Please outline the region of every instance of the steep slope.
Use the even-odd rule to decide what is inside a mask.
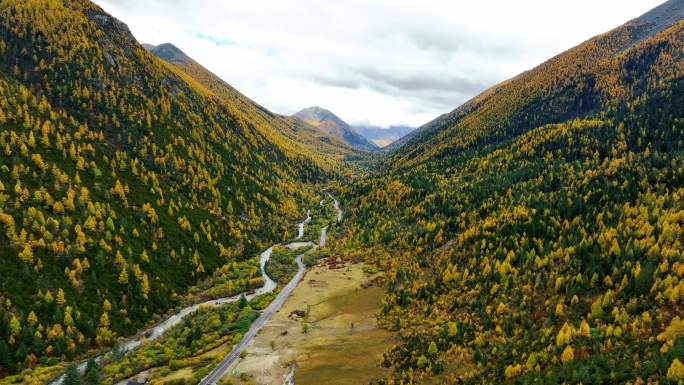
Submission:
[[[370,142],[355,130],[355,129],[331,112],[319,107],[315,106],[301,110],[292,116],[316,127],[323,132],[340,138],[352,146],[360,149],[369,150],[377,149],[377,146]]]
[[[261,128],[264,135],[272,141],[277,143],[290,154],[296,154],[302,157],[314,157],[321,166],[333,170],[352,171],[343,169],[354,166],[346,161],[363,159],[366,154],[353,148],[342,140],[332,135],[327,134],[297,119],[274,114],[248,98],[224,81],[215,75],[170,43],[166,43],[157,46],[149,45],[142,45],[160,59],[166,61],[180,69],[225,101],[229,107],[237,110],[242,113],[247,124],[252,127]]]
[[[415,127],[401,126],[394,126],[386,128],[371,126],[355,126],[354,128],[363,136],[377,146],[383,148],[395,142],[409,134],[415,130]]]
[[[333,161],[289,151],[287,142],[274,140],[269,130],[174,66],[157,59],[135,41],[126,26],[86,0],[59,2],[43,0],[9,0],[0,2],[0,224],[0,300],[0,375],[12,374],[39,365],[41,369],[82,355],[89,349],[112,345],[116,336],[131,334],[150,321],[158,319],[181,303],[192,284],[222,295],[243,291],[260,284],[257,252],[268,242],[280,241],[294,231],[294,225],[318,184],[340,175]],[[43,382],[21,375],[17,382]]]
[[[396,332],[400,342],[383,356],[382,364],[396,369],[394,377],[378,383],[593,383],[678,383],[684,359],[684,251],[683,240],[684,148],[684,20],[670,27],[638,23],[673,7],[682,15],[682,1],[672,1],[641,18],[591,40],[483,94],[417,133],[383,165],[386,171],[340,188],[341,200],[346,203],[348,230],[342,243],[349,245],[349,254],[366,254],[368,260],[388,271],[387,289],[380,318],[384,326]]]
[[[491,88],[448,114],[422,127],[387,164],[391,165],[420,163],[430,158],[447,157],[463,149],[495,144],[516,136],[528,129],[550,123],[557,123],[597,110],[610,101],[619,100],[633,96],[634,90],[643,87],[646,80],[637,72],[648,69],[641,62],[654,59],[649,55],[657,55],[667,47],[653,47],[641,57],[636,56],[624,61],[622,67],[615,67],[615,60],[625,57],[627,50],[643,40],[671,26],[682,17],[684,5],[684,0],[670,0],[646,14],[607,33],[594,38],[549,60],[536,68]],[[630,76],[623,76],[621,71],[626,71]]]

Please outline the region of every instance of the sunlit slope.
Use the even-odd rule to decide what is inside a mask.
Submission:
[[[659,44],[641,44],[638,50],[630,49],[645,39],[675,24],[684,13],[684,2],[680,0],[671,0],[644,15],[606,33],[591,39],[545,62],[539,66],[491,88],[451,112],[422,127],[405,140],[406,145],[387,161],[387,167],[414,164],[452,156],[464,150],[498,144],[544,124],[561,122],[603,109],[606,105],[633,98],[645,90],[655,69],[662,59],[660,55],[671,49],[670,43],[664,41]]]
[[[179,69],[155,57],[136,42],[126,26],[88,1],[9,0],[0,2],[0,259],[0,359],[0,373],[13,374],[38,364],[45,366],[80,356],[88,349],[111,345],[114,336],[129,334],[178,305],[190,286],[199,284],[203,288],[222,284],[222,293],[240,292],[260,283],[258,270],[246,264],[266,245],[292,235],[298,221],[319,185],[345,173],[338,167],[346,151],[343,144],[330,162],[321,155],[309,155],[284,139],[280,140],[258,122],[263,118],[241,110]]]
[[[350,209],[345,212],[348,229],[342,244],[388,271],[387,294],[380,316],[383,324],[400,336],[397,345],[383,356],[382,363],[396,371],[385,383],[615,383],[678,383],[684,357],[684,305],[684,255],[682,222],[684,184],[684,25],[681,21],[649,37],[635,21],[603,35],[490,90],[414,135],[385,162],[384,172],[341,188],[341,199]],[[682,2],[668,2],[681,10]]]
[[[240,113],[248,125],[261,132],[271,140],[290,153],[305,157],[313,157],[321,167],[338,171],[342,169],[353,167],[352,160],[357,160],[366,155],[333,135],[326,135],[315,128],[291,117],[284,116],[273,113],[251,100],[171,44],[167,43],[157,46],[146,46],[152,53],[182,70],[225,101],[236,113]]]

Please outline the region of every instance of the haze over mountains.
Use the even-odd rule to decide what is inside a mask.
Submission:
[[[316,127],[323,132],[340,138],[354,147],[367,150],[373,150],[378,148],[376,145],[370,142],[355,129],[331,112],[318,106],[314,106],[301,110],[292,116]]]
[[[370,151],[378,148],[330,111],[314,106],[289,117],[275,114],[252,101],[171,44],[139,45],[124,24],[88,1],[4,0],[0,5],[0,384],[45,384],[67,365],[159,321],[195,300],[235,295],[262,285],[258,254],[269,246],[294,237],[295,223],[329,196],[321,190],[332,191],[346,210],[342,224],[313,216],[320,226],[330,225],[330,241],[318,256],[333,261],[363,262],[369,282],[387,291],[377,303],[378,324],[397,336],[379,361],[392,372],[374,384],[490,383],[543,384],[659,383],[677,384],[684,380],[684,29],[684,0],[671,0],[636,19],[596,37],[486,91],[461,106],[406,135],[380,154],[377,167],[369,170]],[[170,345],[148,344],[140,362],[110,356],[117,368],[91,372],[112,382],[149,369],[157,382],[169,375],[197,383],[217,361],[210,351],[230,349],[272,297],[266,296],[214,314],[200,312],[169,333]],[[282,259],[282,271],[293,266],[293,260]],[[345,333],[365,333],[352,325]]]
[[[383,148],[391,144],[404,137],[416,129],[414,127],[402,126],[392,126],[387,128],[371,126],[354,126],[355,129],[362,135],[378,147]]]

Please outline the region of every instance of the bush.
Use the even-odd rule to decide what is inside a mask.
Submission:
[[[205,377],[209,374],[209,369],[205,367],[203,367],[196,372],[194,377],[195,377],[196,380],[200,380]]]

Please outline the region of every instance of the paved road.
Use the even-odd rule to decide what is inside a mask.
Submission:
[[[253,323],[249,331],[245,334],[240,342],[234,346],[232,350],[217,366],[211,373],[200,382],[200,385],[207,385],[216,383],[221,378],[228,368],[239,356],[241,351],[244,350],[258,332],[275,312],[278,311],[288,297],[300,281],[305,271],[305,267],[301,260],[305,253],[298,256],[295,260],[298,266],[298,271],[294,278],[287,284],[280,293],[262,313],[258,319]],[[325,245],[325,240],[327,227],[321,230],[321,245]],[[318,246],[316,246],[308,252],[315,250]]]
[[[230,354],[200,383],[205,385],[216,381],[207,381],[219,368],[224,367],[216,379],[220,377],[268,319],[277,311],[301,279],[306,267],[301,262],[302,253],[296,260],[299,270],[297,274],[255,322],[252,327]],[[143,340],[150,341],[162,335],[165,331],[181,322],[185,316],[203,305],[214,306],[237,301],[243,294],[239,294],[231,297],[212,300],[188,307],[156,326],[143,331],[136,336],[122,343],[121,348],[124,352],[128,352],[140,346]],[[262,253],[260,262],[262,274],[264,279],[264,286],[258,289],[252,294],[246,296],[249,301],[256,296],[269,292],[275,288],[276,284],[265,273],[264,265],[270,256],[273,248],[271,247]],[[321,230],[320,246],[325,245],[327,227]],[[339,208],[339,202],[328,193],[335,202],[335,207],[338,211],[338,221],[341,220],[342,212]],[[61,375],[49,384],[52,385],[61,385],[65,375]],[[84,372],[87,362],[82,362],[78,367],[78,372]],[[299,225],[302,226],[311,220],[309,209],[306,220]],[[100,362],[102,357],[98,356],[94,360]],[[308,252],[315,250],[319,246],[316,246]]]

